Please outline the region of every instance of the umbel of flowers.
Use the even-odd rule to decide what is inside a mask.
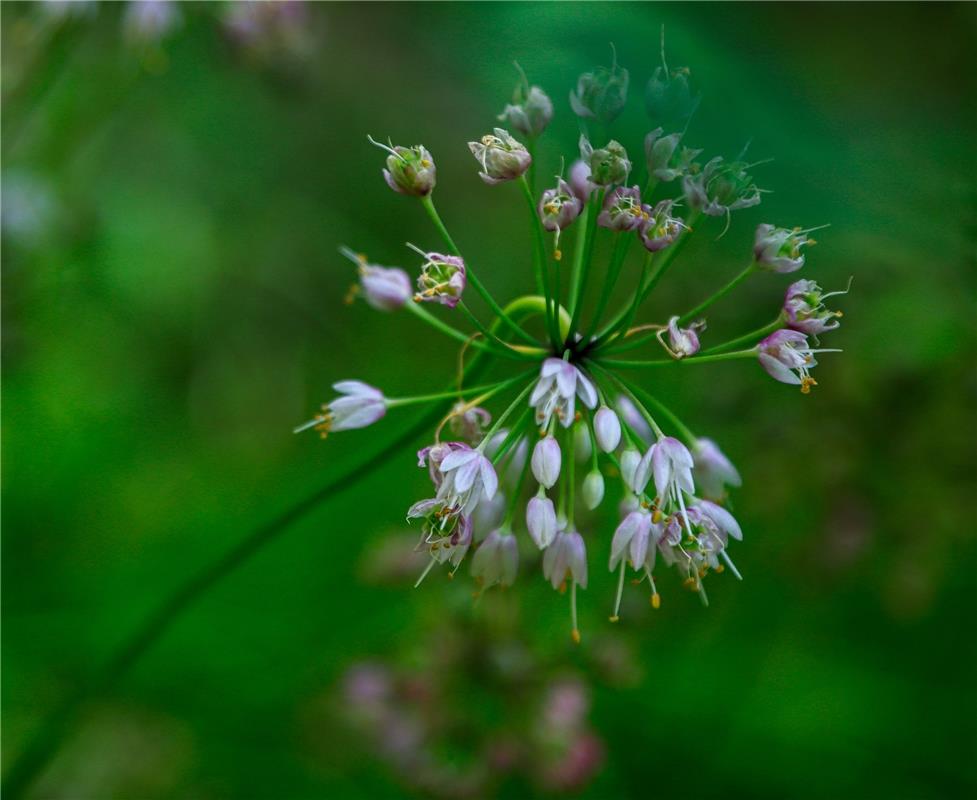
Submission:
[[[434,156],[423,146],[378,145],[387,153],[382,174],[389,188],[418,202],[441,240],[435,251],[413,247],[419,257],[413,280],[404,268],[375,265],[364,255],[341,249],[358,269],[358,293],[377,311],[404,310],[460,344],[462,366],[456,387],[430,394],[397,398],[357,380],[335,383],[339,396],[324,405],[320,414],[295,430],[316,429],[321,435],[371,425],[399,406],[445,403],[445,416],[416,458],[431,480],[430,494],[407,510],[431,559],[417,583],[438,565],[454,574],[466,560],[481,588],[512,585],[531,553],[541,551],[541,577],[570,598],[572,637],[578,642],[577,595],[592,569],[605,564],[616,575],[616,597],[608,599],[611,620],[616,622],[627,577],[646,586],[652,607],[660,608],[659,573],[670,569],[707,604],[705,580],[711,572],[740,575],[729,552],[743,531],[727,507],[729,488],[741,486],[740,473],[713,440],[697,435],[641,379],[649,371],[729,361],[756,362],[772,379],[811,392],[821,335],[838,327],[841,313],[824,305],[830,295],[809,278],[791,282],[772,322],[726,342],[703,342],[708,310],[756,274],[770,278],[804,269],[811,229],[759,224],[745,268],[691,310],[677,309],[657,321],[637,323],[641,309],[697,229],[709,217],[723,217],[728,228],[732,212],[760,204],[762,194],[743,159],[700,158],[701,150],[685,145],[684,134],[656,126],[643,140],[643,161],[635,163],[624,142],[579,140],[579,159],[547,189],[533,186],[535,144],[555,113],[549,95],[523,77],[498,119],[520,134],[499,127],[469,143],[479,178],[507,202],[513,189],[525,196],[536,291],[503,304],[489,293],[478,277],[483,265],[476,250],[459,248],[435,207],[436,171]],[[582,74],[570,96],[570,107],[582,125],[611,124],[627,100],[629,73],[616,65]],[[684,131],[699,100],[690,88],[687,70],[670,71],[663,62],[644,93],[652,121]],[[617,502],[617,526],[588,523],[595,508]],[[472,293],[480,297],[492,315],[489,323],[468,306]],[[625,303],[608,314],[617,284],[626,283]],[[559,240],[572,235],[572,258],[563,258]],[[637,348],[647,348],[644,358],[621,358]],[[480,383],[490,367],[503,377]]]

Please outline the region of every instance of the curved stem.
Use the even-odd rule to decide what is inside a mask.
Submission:
[[[578,326],[582,305],[582,295],[586,285],[592,260],[597,228],[597,222],[604,195],[603,189],[595,190],[590,199],[589,206],[589,217],[585,235],[585,241],[582,260],[579,270],[575,270],[569,296],[569,309],[571,316],[570,337]],[[568,340],[565,345],[569,344]]]
[[[748,278],[756,269],[756,263],[751,261],[749,265],[719,290],[691,310],[680,317],[677,324],[682,325],[686,324],[700,315],[713,304],[727,295],[737,286]]]
[[[501,306],[497,303],[478,278],[470,264],[466,264],[466,275],[468,280],[489,306],[494,313],[517,335],[529,344],[538,345],[539,343],[516,323],[507,316]],[[431,194],[421,198],[421,202],[435,226],[454,255],[461,257],[461,253],[441,219],[434,205]]]
[[[416,302],[409,301],[403,306],[420,319],[448,336],[477,349],[497,356],[521,360],[532,354],[519,354],[525,351],[515,351],[509,344],[502,348],[493,346],[491,341],[486,342],[480,341],[454,328],[429,312]],[[545,351],[539,348],[535,348],[542,355]]]
[[[477,318],[462,299],[458,304],[462,311],[469,319],[476,328],[486,339],[489,344],[499,343],[500,347],[491,347],[492,352],[501,355],[506,355],[524,360],[534,360],[539,356],[546,353],[545,349],[536,347],[527,352],[527,348],[519,346],[511,346],[504,342]]]

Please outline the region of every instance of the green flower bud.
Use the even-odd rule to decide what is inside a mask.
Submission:
[[[698,107],[701,98],[700,94],[694,94],[690,86],[688,68],[682,68],[669,72],[666,66],[657,67],[646,87],[645,98],[647,111],[653,123],[673,128],[684,128],[686,123]]]
[[[430,153],[424,146],[418,145],[409,148],[401,146],[385,145],[368,137],[369,141],[389,153],[383,175],[390,188],[399,193],[423,198],[431,193],[436,183],[436,168]]]
[[[528,86],[527,82],[523,81],[519,83],[514,91],[512,103],[508,104],[498,118],[512,128],[526,136],[533,137],[540,135],[547,127],[553,115],[553,104],[549,97],[537,86]]]
[[[585,136],[581,135],[579,142],[581,157],[590,166],[591,174],[589,179],[594,185],[606,187],[625,183],[632,166],[624,146],[612,139],[604,148],[594,149]]]
[[[610,68],[599,67],[594,71],[581,74],[578,79],[576,90],[571,92],[569,97],[571,108],[577,116],[585,119],[596,118],[607,124],[618,118],[626,103],[629,81],[628,70],[617,66],[616,59]]]

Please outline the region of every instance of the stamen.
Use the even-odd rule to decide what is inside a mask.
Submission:
[[[741,575],[729,556],[724,548],[721,552],[722,557],[738,580],[743,580]]]
[[[418,588],[422,582],[431,570],[436,563],[436,559],[432,558],[414,585],[414,588]]]
[[[574,581],[571,586],[571,615],[572,627],[571,636],[575,644],[579,645],[581,641],[581,635],[578,627],[576,599],[576,582]]]

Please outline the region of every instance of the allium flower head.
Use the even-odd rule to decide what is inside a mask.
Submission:
[[[539,86],[529,86],[525,78],[515,88],[512,102],[505,107],[498,119],[525,136],[532,137],[538,136],[544,132],[553,116],[553,105],[551,100]]]
[[[466,268],[464,260],[460,257],[431,252],[417,251],[426,258],[417,281],[418,293],[413,297],[416,302],[434,302],[453,308],[458,304],[467,284]]]
[[[782,273],[799,268],[810,231],[759,227],[754,261],[691,309],[668,309],[668,315],[641,319],[646,303],[696,227],[720,227],[708,217],[724,217],[728,228],[731,211],[757,204],[761,195],[744,162],[713,158],[700,168],[697,151],[683,146],[681,131],[698,102],[684,70],[669,71],[663,59],[645,94],[651,114],[664,123],[644,139],[648,176],[642,188],[627,185],[631,164],[624,146],[615,140],[596,150],[582,135],[579,159],[553,188],[537,191],[529,150],[502,128],[470,145],[486,184],[517,181],[518,186],[498,191],[527,201],[531,247],[525,256],[513,255],[535,278],[533,292],[500,302],[480,279],[493,260],[476,249],[480,225],[468,223],[462,252],[433,203],[434,164],[425,148],[387,147],[386,181],[398,192],[414,195],[444,244],[444,253],[417,250],[424,258],[413,303],[407,276],[402,270],[377,266],[344,249],[360,271],[361,291],[371,306],[386,311],[397,308],[458,344],[451,385],[435,393],[407,366],[404,374],[423,387],[416,396],[390,397],[356,380],[335,384],[342,396],[324,405],[322,414],[298,429],[340,430],[368,425],[400,406],[427,405],[438,420],[431,445],[417,453],[434,489],[406,513],[421,529],[421,547],[431,554],[421,580],[439,563],[456,569],[474,546],[471,570],[482,589],[516,580],[519,536],[526,536],[542,554],[543,575],[554,587],[569,590],[572,638],[579,643],[576,594],[588,581],[587,545],[601,547],[618,584],[611,621],[617,621],[629,565],[657,608],[661,605],[654,571],[673,567],[706,604],[704,578],[727,569],[739,577],[727,550],[743,533],[726,506],[728,488],[741,486],[740,474],[712,440],[700,438],[658,395],[658,371],[687,372],[720,361],[758,360],[775,379],[810,389],[816,353],[807,338],[836,329],[838,313],[824,309],[826,295],[813,280],[793,283],[772,326],[785,326],[756,344],[758,332],[707,342],[704,312],[742,288],[758,268]],[[570,99],[585,131],[588,119],[613,120],[627,99],[627,72],[615,66],[582,75]],[[552,106],[542,89],[524,80],[502,115],[508,126],[535,142],[551,118]],[[612,536],[601,508],[619,507],[620,519]],[[573,257],[564,265],[559,252],[560,236],[571,236]],[[547,251],[546,232],[555,233],[555,248]],[[457,308],[453,315],[420,303]]]
[[[784,319],[789,328],[813,336],[839,328],[842,312],[828,310],[824,305],[824,299],[847,292],[837,292],[825,293],[814,280],[800,280],[790,285],[787,290],[783,310]]]
[[[686,147],[679,147],[683,134],[679,133],[663,136],[663,129],[659,127],[647,134],[644,141],[647,168],[649,173],[658,181],[669,182],[693,172],[693,161],[703,151]]]
[[[760,224],[755,232],[754,256],[757,266],[768,271],[779,273],[791,273],[803,267],[805,258],[801,251],[804,246],[812,245],[816,242],[807,236],[808,231],[804,231],[799,228],[788,229],[775,227],[769,224]]]
[[[761,364],[771,377],[783,383],[800,385],[802,393],[809,393],[811,387],[818,384],[808,373],[818,364],[813,354],[821,351],[810,348],[806,335],[800,331],[781,329],[771,334],[758,344],[758,357]]]
[[[633,230],[648,217],[642,205],[641,198],[641,192],[638,186],[631,187],[617,187],[607,193],[602,210],[598,217],[598,225],[617,232]]]
[[[631,169],[631,163],[624,147],[616,141],[612,140],[602,148],[595,149],[583,134],[579,139],[580,156],[590,167],[590,181],[597,186],[606,187],[624,183],[627,179]]]
[[[726,162],[720,155],[706,163],[700,173],[687,175],[683,179],[683,188],[686,200],[691,208],[710,216],[722,216],[732,211],[757,205],[761,200],[761,192],[748,172],[750,166],[744,162]]]
[[[554,412],[562,427],[567,428],[574,422],[575,401],[578,396],[586,407],[592,409],[597,405],[597,394],[592,383],[575,365],[561,359],[549,358],[543,362],[540,372],[540,377],[529,399],[529,404],[536,409],[536,423],[543,428],[547,427]]]
[[[613,122],[619,115],[626,104],[629,82],[628,70],[618,66],[615,60],[610,68],[599,67],[592,72],[583,73],[578,78],[575,91],[570,92],[569,101],[574,114],[583,119],[598,119],[605,123]]]
[[[383,171],[383,177],[390,188],[399,193],[412,196],[423,197],[431,194],[436,184],[436,166],[430,153],[422,144],[411,147],[385,145],[368,137],[372,143],[389,153],[386,159],[386,167]]]
[[[671,216],[674,205],[673,200],[662,200],[644,214],[638,229],[640,239],[648,252],[656,252],[670,246],[682,233],[687,227],[681,219]]]
[[[468,142],[469,148],[483,169],[479,175],[486,184],[493,185],[518,178],[524,174],[531,164],[532,159],[525,146],[516,140],[505,129],[495,128],[494,133],[483,136],[479,142]]]

